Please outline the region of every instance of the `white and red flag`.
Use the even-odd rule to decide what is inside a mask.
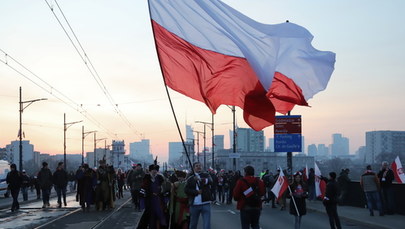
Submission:
[[[280,172],[278,178],[273,187],[271,190],[274,194],[276,198],[277,199],[279,199],[281,197],[288,187],[288,180],[286,176],[284,174],[282,169],[280,167]]]
[[[313,37],[307,29],[292,23],[285,23],[272,25],[259,23],[247,17],[219,0],[196,1],[184,0],[149,0],[149,7],[155,41],[165,84],[172,89],[176,91],[206,104],[213,114],[221,104],[237,106],[244,110],[244,119],[249,126],[256,130],[260,130],[267,126],[273,125],[275,121],[275,112],[286,113],[296,105],[308,105],[307,100],[311,98],[317,93],[325,89],[334,69],[335,53],[316,50],[311,43]]]
[[[405,176],[404,171],[399,157],[398,155],[392,164],[392,166],[391,166],[394,173],[395,178],[398,183],[405,183]]]
[[[325,194],[326,188],[326,183],[325,181],[321,179],[321,172],[316,163],[315,164],[315,189],[316,197],[320,197],[322,200]]]

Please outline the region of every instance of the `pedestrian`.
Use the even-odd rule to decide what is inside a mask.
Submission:
[[[19,192],[22,184],[22,180],[21,175],[17,170],[16,168],[16,164],[11,164],[10,167],[10,172],[8,172],[6,179],[7,185],[8,183],[8,188],[10,189],[11,195],[13,199],[11,210],[13,212],[19,209],[19,205],[18,198]]]
[[[112,208],[113,189],[113,181],[110,172],[110,170],[104,159],[99,161],[100,165],[97,170],[96,172],[97,176],[96,197],[96,209],[99,210],[105,210],[111,208]]]
[[[200,162],[195,162],[193,165],[193,174],[191,174],[187,180],[186,184],[185,191],[189,198],[190,214],[190,229],[196,229],[197,227],[200,214],[202,215],[203,223],[203,229],[211,229],[211,202],[212,198],[210,186],[212,185],[212,181],[211,177],[208,173],[202,172],[202,166]]]
[[[308,195],[309,193],[308,200],[311,201],[316,200],[315,183],[315,173],[314,168],[310,168],[309,170],[308,177]]]
[[[301,227],[301,220],[303,215],[306,215],[306,199],[308,196],[308,188],[307,184],[303,181],[301,172],[296,172],[293,177],[293,181],[291,185],[289,187],[290,191],[287,195],[290,199],[291,197],[290,204],[290,211],[289,209],[290,214],[294,215],[295,217],[295,229],[300,229]]]
[[[38,178],[39,177],[35,176],[33,178],[33,184],[36,191],[36,196],[37,198],[35,199],[39,200],[41,197],[41,189]]]
[[[363,173],[360,179],[360,184],[366,196],[367,201],[367,205],[370,213],[370,216],[374,216],[374,212],[373,210],[376,206],[377,207],[380,217],[384,215],[381,202],[379,190],[380,190],[380,184],[379,180],[377,176],[372,170],[371,165],[368,165],[364,174]]]
[[[50,194],[53,182],[52,178],[52,174],[49,168],[48,169],[48,164],[47,162],[43,162],[42,165],[42,167],[38,174],[38,181],[40,185],[42,193],[42,198],[43,204],[42,208],[45,208],[50,206],[49,200],[50,196]]]
[[[76,178],[78,181],[77,191],[78,193],[77,197],[79,198],[79,202],[84,213],[87,210],[88,213],[90,211],[90,207],[94,202],[96,185],[97,183],[97,179],[95,171],[91,168],[90,168],[88,164],[83,164],[76,173]]]
[[[264,183],[265,184],[267,197],[265,199],[268,204],[270,204],[271,201],[272,208],[276,208],[275,203],[275,196],[273,192],[271,190],[273,186],[275,181],[274,179],[274,175],[268,170],[266,170],[265,174],[262,179]]]
[[[21,190],[23,197],[23,201],[27,201],[28,199],[28,191],[30,184],[30,178],[27,174],[25,170],[22,170],[22,174],[21,177],[22,181]]]
[[[143,181],[145,174],[141,164],[137,164],[135,165],[134,165],[132,170],[130,171],[128,175],[127,182],[128,186],[130,186],[130,190],[133,203],[136,211],[140,211],[140,194],[139,194]]]
[[[327,212],[331,229],[341,229],[341,225],[337,210],[337,205],[338,199],[339,189],[338,185],[336,181],[336,173],[334,172],[330,172],[328,181],[326,187],[325,195],[323,199],[323,203]]]
[[[56,170],[53,174],[52,179],[53,177],[53,181],[55,192],[56,190],[58,201],[57,199],[58,207],[59,208],[61,208],[62,204],[62,198],[63,196],[63,200],[64,206],[67,206],[66,197],[66,192],[68,181],[68,175],[66,171],[64,169],[64,164],[63,162],[59,162]]]
[[[389,163],[387,161],[383,161],[385,162],[382,162],[382,167],[378,174],[378,176],[381,186],[381,191],[382,199],[384,214],[386,214],[390,215],[394,214],[395,206],[395,195],[392,183],[394,179],[395,179],[393,170],[389,167]]]
[[[262,198],[265,194],[265,187],[264,182],[260,179],[254,176],[255,172],[252,166],[249,165],[244,168],[244,176],[238,180],[235,187],[233,191],[233,197],[236,202],[237,200],[237,209],[240,210],[241,229],[249,229],[250,227],[253,229],[260,229],[259,223],[262,206]]]
[[[117,180],[118,190],[117,195],[118,199],[123,198],[123,187],[125,183],[125,172],[124,174],[120,168],[117,171]]]
[[[187,194],[185,193],[186,179],[186,172],[180,171],[175,171],[176,176],[178,180],[173,183],[172,185],[170,202],[170,206],[171,224],[171,229],[189,229],[189,223],[190,217]]]
[[[349,186],[351,181],[349,177],[350,170],[347,167],[346,169],[342,169],[342,170],[338,178],[337,179],[339,186],[340,190],[340,194],[338,199],[338,203],[341,205],[345,205],[346,204],[349,191]]]
[[[144,205],[140,206],[145,208],[144,214],[141,219],[142,228],[157,229],[166,228],[168,224],[167,210],[163,194],[164,191],[162,187],[164,185],[165,179],[163,175],[159,173],[159,165],[155,164],[149,165],[149,173],[144,175],[143,181],[140,192],[143,197]]]

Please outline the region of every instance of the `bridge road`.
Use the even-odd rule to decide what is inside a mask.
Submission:
[[[236,229],[241,228],[240,223],[240,218],[239,211],[236,211],[235,203],[231,205],[212,205],[211,212],[211,228],[216,229],[229,228]],[[262,212],[260,219],[260,225],[262,229],[275,229],[294,228],[294,216],[289,214],[288,210],[280,211],[278,207],[274,209],[269,206],[264,206]],[[304,229],[325,229],[330,228],[328,219],[327,214],[308,210],[307,214],[302,217],[301,228]],[[371,227],[364,225],[357,225],[341,218],[342,228],[359,229],[367,229]],[[202,220],[200,217],[198,229],[202,229]]]

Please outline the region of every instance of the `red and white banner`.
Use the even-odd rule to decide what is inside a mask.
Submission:
[[[221,104],[239,106],[244,112],[244,119],[249,126],[256,130],[260,130],[267,126],[273,125],[275,121],[275,112],[286,113],[296,105],[308,105],[307,100],[326,88],[334,68],[335,54],[331,52],[317,50],[311,44],[313,36],[307,29],[293,23],[286,23],[271,25],[257,22],[247,17],[219,0],[211,1],[169,0],[149,0],[150,15],[159,59],[166,85],[176,91],[206,104],[213,114]]]
[[[276,198],[277,199],[279,199],[281,197],[288,187],[288,180],[286,176],[284,174],[282,169],[280,167],[280,172],[278,178],[273,187],[271,190],[274,194]]]
[[[322,200],[325,194],[326,189],[326,185],[325,181],[321,179],[321,173],[316,163],[315,164],[315,189],[316,197],[320,197]]]
[[[404,170],[401,163],[399,156],[397,156],[395,160],[392,164],[392,166],[391,166],[394,173],[395,178],[398,183],[405,183],[405,177]]]

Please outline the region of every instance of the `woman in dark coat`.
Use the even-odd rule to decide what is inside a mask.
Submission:
[[[306,199],[308,195],[308,187],[306,183],[302,181],[302,176],[301,172],[298,172],[294,174],[294,178],[293,182],[289,187],[289,198],[291,198],[290,203],[290,214],[294,215],[295,217],[295,229],[299,229],[301,224],[301,220],[302,216],[306,214]]]
[[[83,212],[86,208],[88,212],[90,208],[90,205],[94,203],[94,199],[95,195],[94,191],[97,182],[96,175],[93,169],[89,168],[88,164],[84,164],[76,173],[76,177],[79,183],[77,192],[79,193],[79,199]]]

